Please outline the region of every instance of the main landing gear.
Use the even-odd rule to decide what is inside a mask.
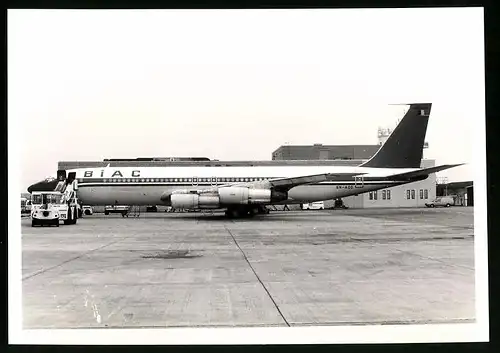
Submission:
[[[258,206],[246,207],[230,207],[226,209],[225,215],[229,218],[249,218],[254,216],[257,214],[268,214],[270,210],[266,207],[262,205],[256,205]]]

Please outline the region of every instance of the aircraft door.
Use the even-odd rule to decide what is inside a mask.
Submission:
[[[361,176],[355,176],[355,188],[363,188],[364,186],[364,178],[361,174]]]
[[[57,179],[60,181],[66,180],[66,170],[58,170],[57,173]]]

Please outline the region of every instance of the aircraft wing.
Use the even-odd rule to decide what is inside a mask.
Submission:
[[[258,188],[273,187],[279,190],[288,190],[296,186],[308,184],[313,184],[318,183],[323,181],[334,180],[339,178],[352,177],[358,175],[365,174],[363,173],[322,173],[324,174],[319,174],[286,178],[278,178],[259,181],[240,183],[236,183],[226,184],[218,186],[218,188],[225,187],[239,187],[237,186],[246,187],[253,187]]]
[[[305,176],[286,178],[272,179],[268,180],[269,184],[277,189],[283,190],[287,190],[292,188],[296,186],[308,184],[314,184],[319,182],[326,181],[334,180],[339,178],[352,177],[357,175],[361,175],[363,173],[327,173],[325,174],[321,174]]]
[[[386,179],[391,180],[404,180],[421,177],[444,170],[455,167],[463,165],[464,163],[460,164],[446,165],[444,165],[428,168],[426,168],[414,171],[388,176]]]

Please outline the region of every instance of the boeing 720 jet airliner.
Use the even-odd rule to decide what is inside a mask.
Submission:
[[[133,205],[167,205],[175,208],[196,209],[226,209],[226,215],[233,217],[247,216],[263,212],[265,205],[305,203],[355,195],[426,179],[430,174],[460,165],[442,165],[424,169],[420,168],[424,143],[431,107],[430,103],[411,104],[406,114],[387,140],[370,160],[356,167],[336,166],[294,166],[202,167],[198,166],[164,167],[85,168],[68,170],[77,180],[79,198],[87,205],[108,205],[112,204]],[[33,184],[31,191],[36,191]]]

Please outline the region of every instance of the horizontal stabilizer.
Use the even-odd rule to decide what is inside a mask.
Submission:
[[[397,181],[402,180],[400,181],[429,176],[427,175],[462,165],[464,164],[462,163],[463,164],[444,165],[428,168],[418,170],[410,172],[403,173],[389,176],[386,178],[389,180],[395,180]]]

